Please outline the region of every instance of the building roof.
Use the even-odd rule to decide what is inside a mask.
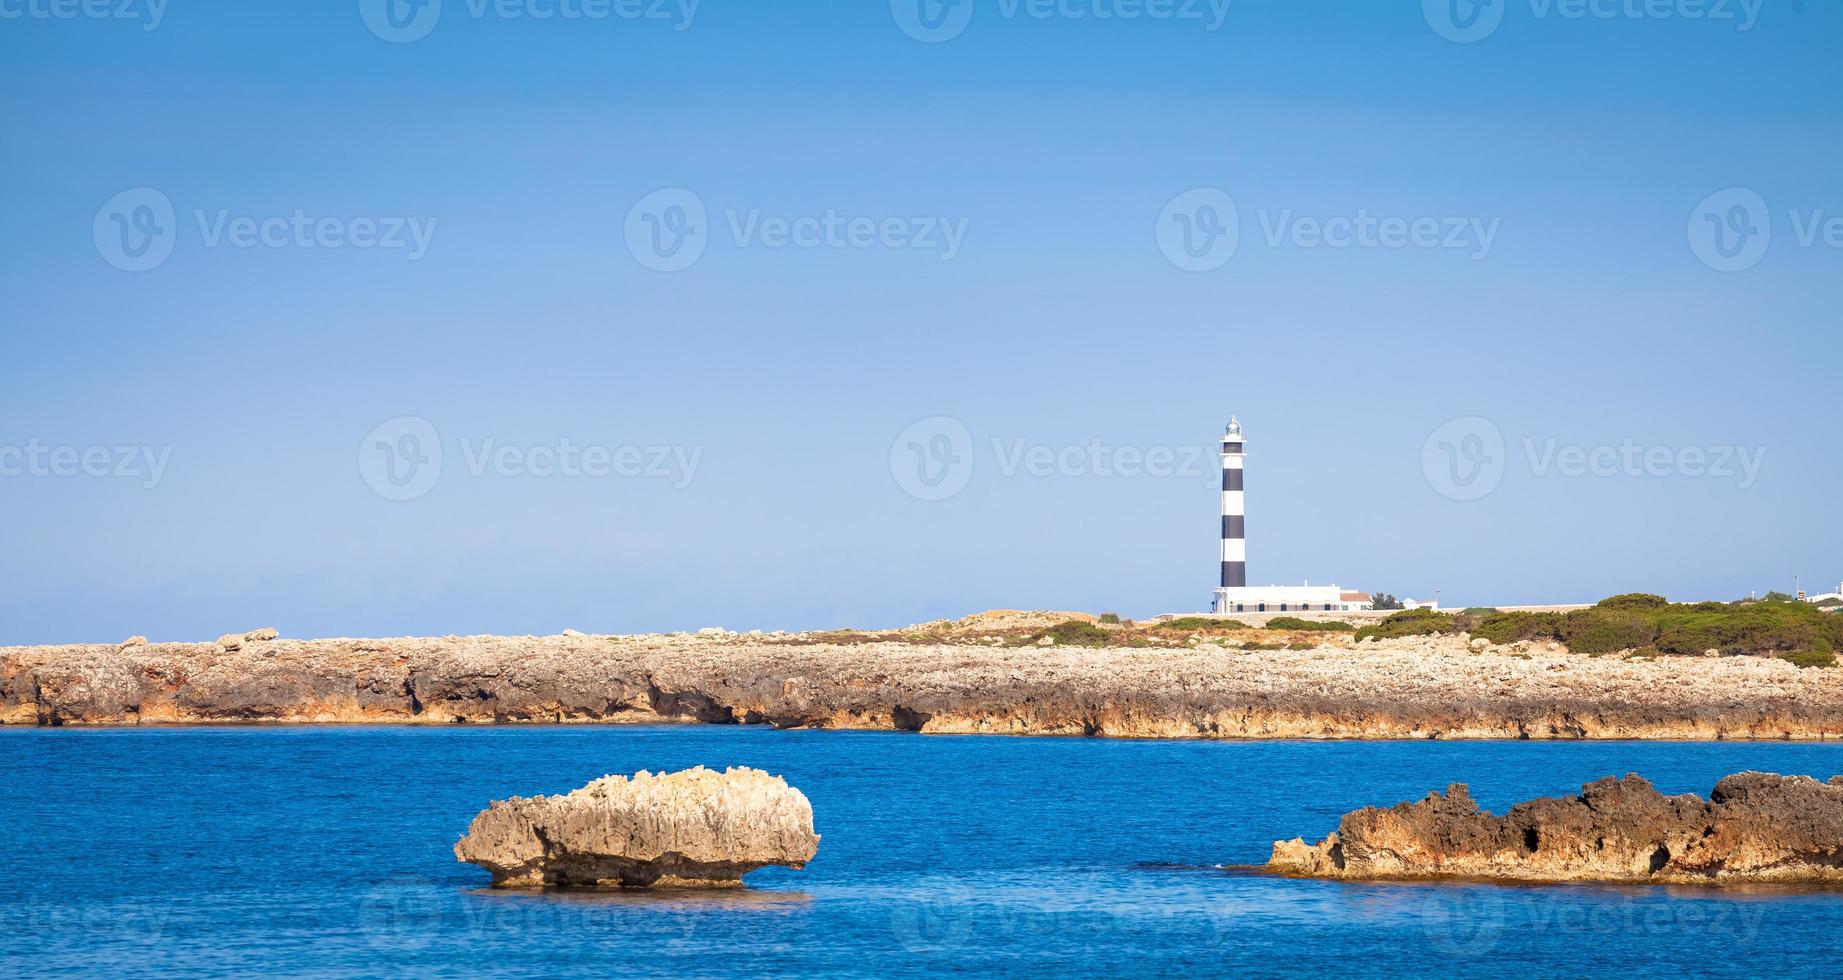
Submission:
[[[1368,593],[1352,591],[1343,591],[1340,595],[1341,601],[1351,602],[1355,601],[1360,602],[1365,602],[1372,601],[1372,596]]]

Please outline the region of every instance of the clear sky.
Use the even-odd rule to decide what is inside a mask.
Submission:
[[[1564,0],[1164,3],[862,0],[670,0],[446,0],[442,3],[0,0],[0,176],[8,201],[0,232],[0,643],[200,638],[268,625],[294,636],[895,625],[1001,606],[1147,613],[1204,609],[1218,572],[1216,438],[1232,412],[1247,427],[1249,583],[1328,582],[1453,603],[1580,601],[1637,589],[1693,600],[1843,580],[1840,429],[1843,218],[1843,11],[1830,2]]]

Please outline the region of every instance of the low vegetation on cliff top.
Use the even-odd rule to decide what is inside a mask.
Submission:
[[[1263,628],[1275,630],[1288,630],[1310,632],[1351,632],[1356,628],[1350,624],[1336,621],[1310,621],[1288,616],[1272,617]]]
[[[1356,640],[1391,638],[1458,633],[1463,629],[1462,620],[1463,614],[1447,614],[1425,609],[1414,609],[1395,613],[1379,623],[1357,629],[1355,635]]]
[[[1247,624],[1234,620],[1217,619],[1198,616],[1186,616],[1155,623],[1152,628],[1162,631],[1175,632],[1210,631],[1226,631],[1239,630],[1248,628]]]
[[[1157,648],[1183,647],[1202,642],[1226,643],[1244,650],[1310,649],[1325,643],[1321,639],[1291,635],[1348,632],[1355,629],[1348,623],[1307,621],[1296,617],[1275,617],[1260,627],[1232,619],[1191,616],[1147,624],[1068,621],[1047,628],[1010,633],[1003,638],[1009,647]]]
[[[884,643],[1041,647],[1173,649],[1208,643],[1255,651],[1347,645],[1343,635],[1361,640],[1468,635],[1491,643],[1554,642],[1590,656],[1624,652],[1628,658],[1643,659],[1674,655],[1776,656],[1803,667],[1836,667],[1836,652],[1843,647],[1843,613],[1777,596],[1736,602],[1672,603],[1657,595],[1634,593],[1610,597],[1591,607],[1565,612],[1507,612],[1480,606],[1453,613],[1419,609],[1396,612],[1381,621],[1358,628],[1343,622],[1322,622],[1294,616],[1275,616],[1261,626],[1226,618],[1191,616],[1138,624],[1111,614],[1098,617],[1077,613],[988,613],[952,622],[934,622],[895,632],[838,631],[776,637],[765,642],[790,645]]]
[[[1112,632],[1097,625],[1081,621],[1068,621],[1052,627],[1028,639],[1033,642],[1040,642],[1047,638],[1060,646],[1093,647],[1103,647],[1111,645],[1115,638]]]
[[[1660,655],[1702,655],[1713,649],[1723,655],[1781,656],[1800,666],[1834,667],[1836,649],[1843,644],[1843,617],[1807,603],[1777,599],[1736,602],[1671,603],[1659,595],[1635,593],[1610,597],[1589,608],[1564,613],[1473,611],[1452,614],[1412,609],[1356,631],[1357,639],[1458,633],[1462,631],[1500,645],[1520,641],[1555,641],[1578,653],[1600,654],[1631,650]]]

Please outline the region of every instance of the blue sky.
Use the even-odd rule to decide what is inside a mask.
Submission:
[[[1843,580],[1837,439],[1843,217],[1843,11],[1823,2],[1722,5],[1734,19],[1685,19],[1682,5],[1506,0],[1491,34],[1459,44],[1440,4],[1231,2],[1217,30],[1208,3],[1125,19],[1108,0],[1041,6],[974,0],[962,33],[940,44],[909,37],[891,3],[705,1],[669,19],[553,15],[550,0],[444,1],[424,37],[393,43],[368,27],[362,3],[180,1],[128,4],[125,18],[60,17],[54,0],[0,2],[1,157],[0,486],[0,643],[200,638],[267,625],[294,636],[892,625],[998,607],[1114,609],[1131,616],[1203,608],[1216,578],[1217,478],[1209,447],[1232,411],[1247,425],[1250,583],[1327,582],[1460,603],[1576,601],[1643,588],[1690,600]],[[1192,272],[1166,253],[1180,195],[1201,187],[1228,198],[1239,237]],[[695,262],[668,273],[645,248],[663,188],[703,207]],[[1314,222],[1431,221],[1440,243],[1325,245]],[[1737,215],[1771,229],[1765,250],[1726,257],[1698,235]],[[775,221],[817,229],[829,213],[876,231],[771,248]],[[918,430],[930,467],[952,466],[958,492],[920,500],[907,444]],[[378,475],[431,445],[440,447],[440,475],[399,488]],[[545,464],[573,445],[641,464],[566,475]],[[135,272],[117,234],[171,246]],[[1173,472],[1119,474],[1117,462],[1162,454]],[[1451,465],[1484,466],[1485,484],[1442,478]]]

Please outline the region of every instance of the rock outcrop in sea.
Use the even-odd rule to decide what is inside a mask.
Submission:
[[[1595,882],[1710,884],[1769,882],[1843,884],[1843,775],[1822,783],[1810,777],[1747,772],[1720,779],[1706,801],[1692,794],[1665,796],[1637,774],[1589,782],[1576,797],[1543,798],[1517,804],[1501,817],[1480,810],[1462,783],[1418,802],[1354,811],[1344,816],[1337,831],[1315,845],[1300,839],[1275,843],[1268,869],[1291,876],[1368,880],[1475,879],[1529,882]]]
[[[721,773],[701,767],[668,774],[610,775],[564,795],[497,800],[475,817],[466,835],[453,848],[457,859],[489,869],[495,887],[738,887],[744,875],[768,864],[800,868],[816,854],[819,841],[808,799],[782,779],[751,768],[731,768]]]

